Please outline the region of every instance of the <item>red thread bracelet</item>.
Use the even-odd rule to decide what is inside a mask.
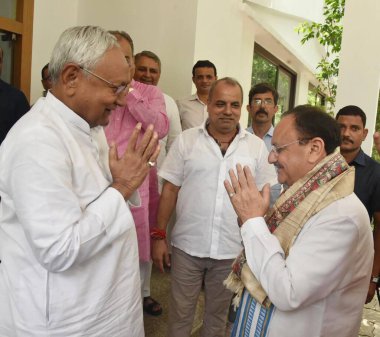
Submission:
[[[150,234],[152,240],[161,240],[166,239],[166,231],[162,229],[155,227],[151,229]]]

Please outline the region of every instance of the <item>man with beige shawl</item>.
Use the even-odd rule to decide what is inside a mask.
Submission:
[[[232,273],[226,283],[238,293],[239,309],[231,336],[305,337],[326,336],[352,337],[358,335],[363,306],[366,297],[373,259],[373,243],[368,215],[365,208],[353,192],[354,182],[354,169],[349,167],[337,149],[340,141],[340,130],[333,118],[317,108],[309,106],[299,106],[284,114],[282,119],[275,129],[272,140],[272,149],[267,160],[276,166],[279,182],[288,187],[281,195],[272,209],[268,211],[270,189],[266,186],[260,194],[248,168],[238,165],[236,173],[230,170],[231,182],[226,181],[225,186],[238,217],[245,249],[235,262]]]

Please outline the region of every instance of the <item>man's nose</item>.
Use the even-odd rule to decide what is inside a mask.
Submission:
[[[228,115],[232,114],[232,106],[230,104],[226,104],[226,108],[224,112],[224,113]]]
[[[270,164],[274,164],[277,160],[277,156],[275,152],[272,150],[270,150],[268,157],[268,161]]]
[[[127,103],[127,97],[126,99],[127,95],[128,89],[122,92],[118,95],[117,94],[115,104],[118,106],[125,106]]]

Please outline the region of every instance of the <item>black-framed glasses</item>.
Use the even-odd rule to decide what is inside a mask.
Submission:
[[[253,99],[252,104],[255,106],[259,106],[263,105],[266,106],[270,106],[274,105],[274,101],[272,99],[268,98],[264,99]]]
[[[303,145],[307,143],[311,138],[306,138],[302,139],[298,139],[289,143],[279,146],[275,145],[271,145],[270,153],[272,153],[272,152],[276,155],[278,155],[287,147],[293,144],[299,143],[303,144]]]
[[[119,86],[111,82],[96,74],[82,66],[79,66],[80,69],[97,78],[102,81],[106,83],[114,90],[114,94],[117,95],[118,95],[126,90],[128,86],[128,84],[123,84],[119,85]]]

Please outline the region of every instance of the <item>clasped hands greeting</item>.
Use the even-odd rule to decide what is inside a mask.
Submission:
[[[118,190],[123,196],[127,200],[140,185],[141,185],[148,173],[150,168],[155,165],[159,153],[158,136],[151,125],[146,129],[141,141],[137,143],[138,137],[141,131],[141,123],[138,123],[134,129],[130,138],[124,154],[120,157],[118,156],[116,144],[111,144],[109,152],[109,165],[113,181],[111,186]]]
[[[239,226],[245,223],[248,219],[256,217],[263,217],[266,213],[269,207],[270,201],[270,185],[266,184],[261,191],[258,190],[253,176],[248,166],[242,167],[239,163],[236,167],[236,174],[232,168],[229,172],[230,180],[225,180],[224,185],[229,196],[234,209],[238,216],[238,220]]]

